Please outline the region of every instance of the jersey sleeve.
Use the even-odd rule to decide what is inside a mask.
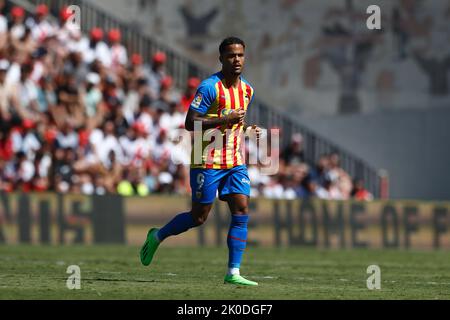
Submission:
[[[203,115],[206,114],[209,109],[216,99],[216,92],[215,87],[212,83],[204,82],[198,88],[194,98],[190,105],[190,109],[199,113]]]
[[[253,88],[252,89],[251,99],[249,104],[247,108],[251,106],[254,100],[255,92]]]

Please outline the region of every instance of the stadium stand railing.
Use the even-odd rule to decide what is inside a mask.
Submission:
[[[188,78],[192,76],[203,78],[211,74],[211,70],[207,70],[175,49],[169,47],[160,41],[148,35],[144,35],[140,30],[106,13],[93,3],[81,0],[9,0],[8,2],[22,6],[29,11],[33,11],[35,5],[45,3],[49,8],[52,15],[56,17],[64,6],[76,5],[81,8],[80,27],[83,32],[87,32],[94,27],[101,27],[105,29],[118,28],[122,31],[122,41],[130,53],[137,53],[144,57],[151,57],[155,52],[162,51],[167,55],[167,68],[174,80],[176,86],[181,87],[185,85]],[[373,167],[364,160],[342,147],[337,145],[296,121],[288,114],[282,110],[267,105],[256,98],[248,115],[248,121],[267,128],[280,128],[282,137],[290,137],[295,133],[301,133],[304,139],[305,161],[309,164],[315,164],[320,156],[325,153],[336,152],[340,155],[341,167],[353,177],[358,177],[363,179],[368,190],[377,198],[385,199],[389,197],[389,181],[387,172]],[[282,138],[281,147],[289,143],[289,139]]]

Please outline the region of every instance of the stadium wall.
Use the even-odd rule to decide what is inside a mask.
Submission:
[[[304,126],[312,128],[335,143],[344,145],[350,150],[357,150],[357,154],[371,165],[380,168],[384,168],[389,172],[390,190],[390,198],[395,199],[450,200],[450,192],[448,187],[450,183],[450,149],[448,145],[450,138],[450,131],[447,126],[450,118],[450,110],[445,108],[430,110],[422,110],[394,111],[370,115],[356,115],[314,119],[310,119]]]

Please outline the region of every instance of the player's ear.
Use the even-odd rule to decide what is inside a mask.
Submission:
[[[222,56],[223,55],[219,55],[219,60],[222,64],[223,63]]]

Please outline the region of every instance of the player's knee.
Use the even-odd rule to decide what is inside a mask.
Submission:
[[[248,213],[248,206],[241,206],[237,207],[234,211],[233,214],[238,215],[247,215]]]
[[[194,216],[193,218],[194,220],[194,224],[195,222],[196,226],[199,226],[205,223],[207,219],[207,216]]]
[[[196,226],[200,226],[201,225],[206,221],[212,206],[210,205],[202,205],[194,204],[191,212],[194,222]]]

